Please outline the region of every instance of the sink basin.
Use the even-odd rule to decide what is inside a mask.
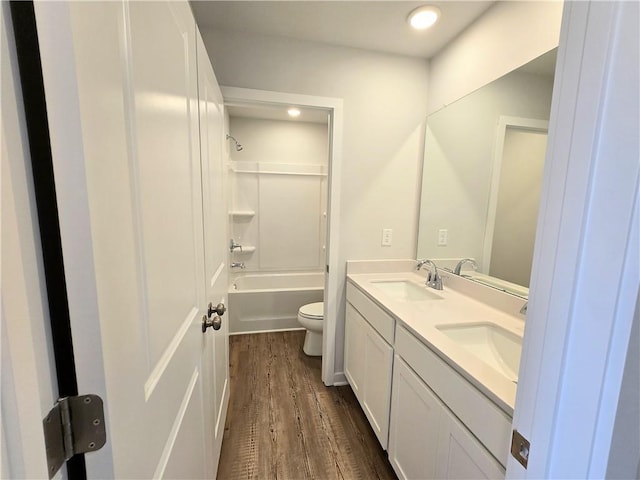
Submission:
[[[513,381],[517,383],[522,344],[522,338],[515,334],[495,324],[486,322],[486,323],[439,325],[435,327],[469,352]]]
[[[381,280],[372,282],[375,286],[387,294],[399,300],[406,301],[435,300],[443,299],[442,297],[432,292],[425,286],[421,286],[406,280]]]

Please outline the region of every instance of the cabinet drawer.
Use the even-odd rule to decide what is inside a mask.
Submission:
[[[394,340],[394,333],[395,319],[385,312],[355,286],[347,281],[347,300],[366,320],[389,344],[393,344]]]
[[[396,333],[395,350],[411,367],[461,421],[481,442],[502,465],[506,465],[510,445],[512,419],[495,405],[470,383],[404,328],[398,325]]]

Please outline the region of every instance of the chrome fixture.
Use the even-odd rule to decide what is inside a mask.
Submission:
[[[521,309],[520,310],[520,314],[525,315],[527,314],[528,306],[528,302],[525,302],[525,303]]]
[[[437,290],[443,290],[443,286],[442,279],[434,262],[425,258],[424,260],[419,260],[417,264],[417,270],[419,271],[426,263],[431,269],[428,274],[425,283],[426,286],[433,288]]]
[[[419,259],[416,266],[416,270],[419,271],[422,267],[422,266],[428,262],[428,260],[424,259],[420,260]]]
[[[230,265],[231,268],[237,268],[244,269],[246,268],[244,262],[232,262]]]
[[[242,251],[242,245],[235,243],[233,239],[230,239],[230,251],[232,252],[237,248],[241,249],[240,250],[241,253]]]
[[[471,258],[465,258],[460,261],[459,261],[454,269],[453,273],[457,275],[460,275],[462,266],[466,263],[471,263],[472,266],[474,271],[478,269],[478,266],[475,260]]]
[[[227,140],[230,139],[235,143],[235,148],[238,152],[243,150],[243,146],[232,136],[228,134],[226,134],[226,138]]]

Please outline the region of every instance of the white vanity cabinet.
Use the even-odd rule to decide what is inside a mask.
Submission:
[[[436,478],[438,457],[438,445],[444,407],[433,393],[407,365],[401,358],[396,355],[394,365],[388,454],[391,463],[396,473],[400,479],[413,479]]]
[[[393,349],[391,345],[372,325],[369,321],[370,317],[374,324],[379,324],[384,334],[393,334],[394,323],[393,319],[376,306],[360,292],[349,286],[347,292],[347,304],[345,324],[345,374],[369,421],[382,447],[387,450],[391,391],[391,383],[393,363]],[[366,320],[360,311],[367,312]]]
[[[447,409],[443,407],[443,416],[439,438],[437,470],[435,478],[442,479],[505,479],[505,470],[459,420]]]
[[[390,419],[389,458],[398,476],[403,479],[504,479],[505,470],[481,440],[488,443],[505,462],[510,429],[510,419],[414,337],[400,326],[396,334],[396,351],[393,376],[393,392]],[[478,439],[457,416],[474,426]]]
[[[406,303],[395,309],[387,297],[375,301],[377,292],[366,284],[361,288],[350,280],[347,283],[344,365],[345,374],[383,448],[388,451],[390,462],[400,479],[504,479],[511,434],[511,417],[457,369],[459,365],[446,361],[439,350],[431,342],[439,339],[419,335],[410,323],[443,321],[429,317],[429,310],[424,310],[425,317],[409,314]],[[382,308],[383,302],[390,303],[391,307]],[[435,310],[442,316],[443,309]]]

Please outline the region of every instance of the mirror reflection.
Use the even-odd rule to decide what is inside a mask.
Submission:
[[[453,271],[462,259],[467,260],[457,267],[460,274],[494,287],[527,297],[541,187],[556,56],[555,49],[427,117],[417,257],[434,259],[438,265]]]

